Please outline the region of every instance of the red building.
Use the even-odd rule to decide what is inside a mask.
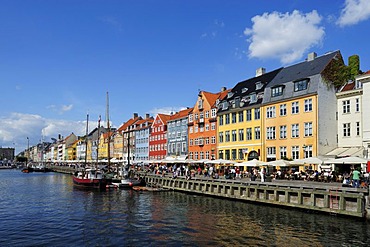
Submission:
[[[150,134],[149,143],[149,159],[152,160],[158,160],[165,159],[167,154],[167,122],[170,118],[170,115],[162,114],[157,114],[151,127],[152,129]]]

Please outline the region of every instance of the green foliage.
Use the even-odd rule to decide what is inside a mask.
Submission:
[[[357,55],[353,55],[348,58],[348,67],[350,75],[350,79],[354,80],[355,77],[360,74],[360,63],[359,56]]]
[[[321,74],[324,80],[329,87],[333,86],[337,89],[338,89],[346,83],[351,77],[351,75],[349,69],[344,63],[341,56],[340,57],[336,57],[330,61],[330,62],[325,69]]]

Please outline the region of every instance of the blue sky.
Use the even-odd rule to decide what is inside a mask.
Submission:
[[[224,86],[231,88],[240,81],[253,77],[257,68],[264,67],[268,71],[302,61],[313,51],[320,55],[329,51],[340,50],[347,64],[348,56],[355,54],[360,55],[360,66],[363,71],[370,70],[370,50],[368,45],[370,21],[370,0],[333,0],[329,1],[315,0],[306,1],[290,0],[273,1],[261,0],[183,0],[122,0],[118,1],[108,0],[0,0],[0,111],[0,147],[16,147],[16,152],[22,151],[27,145],[27,136],[33,146],[43,137],[47,141],[59,134],[66,136],[73,132],[79,135],[84,135],[86,115],[89,111],[92,128],[96,123],[100,114],[105,119],[106,92],[109,92],[110,119],[115,127],[128,120],[135,111],[140,115],[164,113],[194,106],[199,90],[217,92]]]

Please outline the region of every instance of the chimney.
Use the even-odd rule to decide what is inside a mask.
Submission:
[[[314,52],[312,52],[308,54],[307,61],[313,61],[317,56],[318,55]]]
[[[260,76],[266,73],[266,69],[262,67],[260,69],[259,67],[256,71],[256,77]]]
[[[150,114],[146,113],[148,114],[145,114],[145,119],[149,119],[150,118]]]
[[[137,118],[138,117],[138,113],[133,113],[133,118]]]
[[[221,93],[222,92],[226,91],[226,87],[222,87],[221,89]]]

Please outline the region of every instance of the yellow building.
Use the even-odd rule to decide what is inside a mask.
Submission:
[[[340,52],[336,51],[317,57],[315,53],[310,53],[305,61],[282,69],[277,75],[266,87],[262,105],[263,118],[264,144],[264,152],[262,160],[267,161],[271,161],[281,159],[290,159],[294,160],[311,157],[322,157],[328,152],[336,147],[337,141],[336,96],[335,95],[336,89],[331,80],[325,77],[330,74],[335,74],[338,67],[334,64],[344,64]],[[305,169],[310,167],[301,167]]]
[[[219,105],[217,126],[218,134],[218,158],[223,159],[239,161],[251,160],[255,159],[260,160],[263,152],[263,114],[261,111],[261,105],[266,85],[276,76],[280,69],[267,73],[262,68],[257,70],[256,77],[240,82],[223,98]]]

